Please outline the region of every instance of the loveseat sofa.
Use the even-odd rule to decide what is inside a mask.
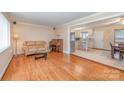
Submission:
[[[29,55],[38,53],[47,51],[47,43],[44,41],[24,41],[23,46],[24,53],[26,56]]]

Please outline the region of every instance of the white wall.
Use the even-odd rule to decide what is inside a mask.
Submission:
[[[13,56],[12,42],[12,25],[10,31],[11,29],[11,46],[7,49],[1,53],[0,54],[0,79],[1,79],[5,71]],[[6,16],[7,18],[7,15]]]
[[[44,40],[44,42],[45,40],[48,44],[50,40],[54,38],[55,38],[55,31],[53,31],[51,27],[44,26],[40,25],[31,24],[25,23],[17,22],[17,24],[13,26],[13,29],[14,33],[18,34],[19,36],[18,42],[17,45],[17,53],[19,54],[23,53],[22,48],[23,42],[26,41]]]
[[[68,29],[66,26],[60,26],[62,27],[58,27],[56,33],[56,35],[60,35],[60,39],[63,39],[63,52],[65,53],[69,53],[69,49],[68,51],[70,41],[69,40],[70,37],[67,35],[69,34]]]
[[[94,28],[94,31],[103,31],[104,33],[103,38],[104,36],[103,41],[104,45],[103,43],[104,47],[103,45],[104,48],[102,49],[109,50],[110,50],[110,46],[109,42],[112,42],[110,43],[114,44],[114,30],[119,29],[124,29],[124,25],[110,25],[112,26],[100,27]]]

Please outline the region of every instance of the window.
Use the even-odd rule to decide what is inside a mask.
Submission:
[[[82,38],[86,40],[88,37],[88,32],[82,32]]]
[[[124,44],[124,29],[120,29],[122,30],[116,30],[115,33],[115,43],[119,43],[123,42]]]
[[[83,32],[81,33],[82,37],[82,47],[83,49],[87,49],[88,47],[88,32]]]
[[[6,49],[10,46],[10,25],[8,21],[2,13],[0,13],[0,53]]]

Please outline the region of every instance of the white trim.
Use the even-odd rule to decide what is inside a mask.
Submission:
[[[9,60],[9,62],[7,62],[7,63],[4,67],[0,74],[0,80],[1,80],[8,66],[12,59],[13,55],[13,53]]]
[[[8,66],[10,62],[8,62],[7,65],[5,65],[1,73],[0,74],[0,80],[1,80]]]
[[[99,12],[101,13],[96,13],[89,16],[78,19],[62,25],[66,25],[67,27],[67,25],[72,27],[73,26],[80,25],[84,25],[85,24],[94,22],[103,20],[111,18],[119,17],[124,16],[124,12]],[[61,24],[60,26],[62,26]]]
[[[96,13],[91,15],[78,19],[74,20],[65,24],[62,25],[66,25],[75,24],[77,22],[82,21],[80,20],[84,20],[88,18],[89,18],[100,15],[102,13]]]
[[[71,54],[67,51],[63,51],[63,53],[67,54]]]

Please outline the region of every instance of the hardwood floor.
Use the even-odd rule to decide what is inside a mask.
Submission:
[[[27,57],[23,55],[21,55],[14,57],[4,75],[2,79],[3,80],[124,80],[124,71],[119,71],[121,70],[116,69],[100,64],[94,62],[78,57],[71,55],[64,54],[55,52],[53,52],[48,55],[48,59],[46,60],[42,59],[36,60],[34,60],[34,56],[29,56]]]

